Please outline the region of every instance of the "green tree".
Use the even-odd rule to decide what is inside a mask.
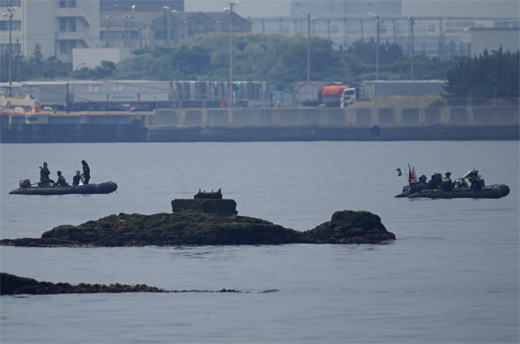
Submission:
[[[117,70],[116,68],[116,64],[114,62],[103,60],[105,61],[101,61],[101,65],[95,67],[94,72],[96,79],[103,79],[112,78],[115,74]]]
[[[370,41],[356,41],[347,49],[346,53],[351,54],[355,56],[363,62],[367,64],[375,64],[377,55],[377,44],[372,37]],[[396,43],[389,43],[387,40],[385,43],[379,44],[379,58],[380,64],[384,64],[391,63],[395,62],[403,56],[402,49],[400,45]]]
[[[35,46],[33,53],[30,55],[28,63],[35,65],[35,67],[39,67],[43,62],[43,55],[41,51],[41,46],[37,43]]]
[[[451,97],[519,97],[519,77],[520,53],[503,52],[502,47],[497,51],[493,51],[490,55],[486,49],[479,57],[469,58],[459,58],[455,65],[447,71],[447,84],[445,89]]]

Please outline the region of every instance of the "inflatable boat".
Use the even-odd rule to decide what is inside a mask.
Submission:
[[[436,198],[440,199],[461,198],[491,198],[495,199],[507,196],[510,192],[510,188],[504,184],[497,184],[493,185],[487,186],[478,191],[471,188],[455,188],[450,193],[439,189],[425,189],[418,191],[412,191],[410,185],[403,186],[403,192],[395,196],[397,198]]]
[[[78,194],[108,194],[113,192],[117,190],[117,184],[111,181],[102,183],[73,186],[59,186],[39,187],[29,186],[21,187],[12,191],[8,194],[36,195],[55,195]]]
[[[442,199],[455,198],[488,198],[497,199],[507,196],[510,192],[510,188],[504,184],[497,184],[486,186],[484,180],[477,170],[472,169],[453,183],[449,179],[450,172],[447,173],[447,188],[443,188],[444,180],[439,184],[438,188],[426,188],[430,184],[425,185],[421,181],[417,182],[414,170],[410,170],[410,176],[408,177],[409,185],[404,186],[402,192],[394,197],[399,198],[438,198]]]

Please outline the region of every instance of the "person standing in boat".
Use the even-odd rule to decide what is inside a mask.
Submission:
[[[81,175],[79,169],[77,172],[76,170],[76,174],[73,178],[73,182],[72,186],[78,186],[81,180]]]
[[[84,177],[84,185],[85,185],[89,184],[90,176],[90,170],[89,166],[85,160],[81,160],[83,161],[81,162],[83,166],[83,172],[82,176]]]
[[[451,174],[450,172],[446,172],[445,175],[445,176],[442,180],[440,187],[443,191],[448,192],[452,192],[454,187],[453,188],[453,184],[450,178]]]
[[[40,170],[40,183],[37,185],[40,187],[47,187],[52,183],[54,183],[54,181],[49,178],[49,177],[51,173],[49,169],[48,170],[48,166],[47,162],[44,162],[43,165]]]
[[[68,186],[68,185],[65,178],[62,175],[61,171],[57,171],[58,178],[55,184],[57,186]]]

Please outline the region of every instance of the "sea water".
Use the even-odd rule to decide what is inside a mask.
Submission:
[[[64,223],[76,225],[112,214],[170,212],[173,198],[191,198],[200,190],[222,190],[224,197],[236,200],[239,215],[257,217],[299,231],[308,230],[330,219],[335,210],[367,210],[380,216],[386,229],[396,234],[397,240],[380,245],[294,245],[65,248],[0,247],[1,271],[49,282],[145,284],[170,290],[201,290],[205,292],[1,296],[1,343],[421,343],[519,343],[519,146],[517,141],[454,142],[422,142],[149,143],[43,144],[1,144],[1,157],[1,238],[40,237],[42,233]],[[435,172],[452,172],[452,180],[476,167],[489,184],[502,183],[510,186],[511,193],[503,199],[396,199],[406,181],[395,169],[408,168],[408,164],[429,178]],[[24,178],[37,183],[41,164],[46,160],[54,178],[59,169],[70,183],[76,170],[81,170],[81,159],[91,166],[91,183],[113,180],[119,185],[116,193],[105,195],[27,196],[7,194]],[[233,289],[240,293],[218,293],[222,288]]]

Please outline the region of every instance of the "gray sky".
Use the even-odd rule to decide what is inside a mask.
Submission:
[[[520,9],[518,0],[403,0],[402,14],[406,16],[408,15],[423,16],[462,16],[485,17],[520,17]],[[238,4],[235,8],[238,14],[244,17],[278,17],[290,15],[290,0],[238,0]],[[185,11],[198,11],[205,12],[222,11],[225,7],[229,7],[229,0],[185,0]],[[302,3],[306,0],[300,0]]]
[[[462,17],[466,16],[473,17],[494,17],[519,18],[520,14],[519,0],[457,0],[453,1],[449,0],[417,0],[409,1],[403,0],[403,15],[441,16],[455,16]]]
[[[238,5],[233,9],[242,17],[273,17],[290,16],[290,0],[238,0]],[[185,0],[185,11],[197,11],[206,12],[223,11],[224,8],[229,7],[230,1],[222,0]]]

